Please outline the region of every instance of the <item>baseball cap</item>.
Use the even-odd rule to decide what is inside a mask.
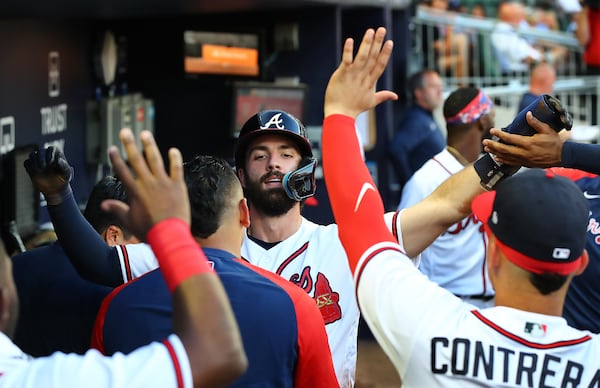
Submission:
[[[484,193],[476,197],[472,203],[473,212],[485,226],[487,234],[493,233],[502,252],[511,262],[528,271],[539,274],[547,272],[567,275],[575,271],[579,267],[586,240],[586,234],[589,217],[589,206],[580,189],[570,180],[545,170],[537,169],[529,169],[506,179],[496,190]]]

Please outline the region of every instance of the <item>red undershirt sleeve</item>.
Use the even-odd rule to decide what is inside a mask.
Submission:
[[[329,195],[334,216],[339,229],[340,239],[347,253],[352,271],[356,272],[358,262],[365,251],[379,243],[387,242],[398,244],[384,223],[384,206],[376,186],[362,158],[356,133],[354,118],[342,115],[332,115],[325,118],[323,125],[323,164],[325,181]]]

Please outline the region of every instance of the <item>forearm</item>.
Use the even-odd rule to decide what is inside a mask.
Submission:
[[[600,145],[596,144],[590,144],[567,141],[563,144],[561,158],[561,166],[564,167],[573,168],[595,174],[600,174]]]
[[[480,184],[480,179],[473,167],[469,165],[443,183],[431,194],[420,202],[404,210],[400,218],[404,248],[408,257],[415,257],[431,244],[434,240],[451,226],[471,213],[471,202],[474,197],[484,191]]]
[[[117,252],[107,245],[83,216],[73,197],[71,196],[63,199],[58,205],[48,205],[48,211],[58,238],[67,255],[78,272],[82,277],[90,281],[109,286],[117,286],[123,283]]]
[[[330,197],[332,208],[339,230],[340,239],[347,253],[353,272],[362,254],[374,244],[386,241],[397,243],[387,228],[383,220],[384,208],[379,194],[370,174],[361,157],[359,146],[354,127],[354,120],[348,116],[332,115],[325,118],[323,126],[323,160],[325,180]]]
[[[210,266],[204,254],[193,238],[188,224],[179,219],[166,219],[152,226],[147,238],[155,253],[168,288],[173,294],[173,329],[183,343],[191,365],[196,386],[227,386],[243,373],[247,363],[237,324],[226,294],[219,278]]]

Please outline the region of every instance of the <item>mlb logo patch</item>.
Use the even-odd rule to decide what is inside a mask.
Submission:
[[[555,259],[568,259],[570,255],[570,249],[566,248],[554,248],[552,256]]]
[[[524,330],[524,332],[538,338],[544,337],[546,334],[547,329],[547,325],[538,323],[530,322],[526,322]]]

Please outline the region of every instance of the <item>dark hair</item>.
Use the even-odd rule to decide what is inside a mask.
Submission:
[[[479,88],[469,87],[462,87],[455,90],[447,97],[443,107],[443,113],[444,117],[452,117],[459,113],[465,107],[477,96],[479,92]]]
[[[547,295],[559,289],[564,285],[567,280],[568,276],[555,273],[546,273],[538,274],[529,272],[529,277],[530,281],[542,295]]]
[[[87,202],[83,215],[92,226],[98,233],[103,233],[109,225],[115,225],[121,228],[125,236],[130,234],[123,226],[119,219],[111,213],[103,211],[100,207],[102,201],[109,199],[113,199],[122,201],[128,204],[128,198],[123,185],[119,179],[113,176],[106,176],[95,185]]]
[[[222,221],[223,216],[228,208],[228,202],[230,202],[235,188],[241,185],[231,165],[224,159],[212,156],[199,155],[184,164],[184,172],[191,208],[191,229],[193,237],[206,238],[216,232]]]
[[[472,87],[462,87],[453,91],[445,100],[443,108],[443,114],[445,118],[450,118],[456,115],[472,101],[479,93],[479,89]],[[473,123],[446,123],[446,128],[449,135],[455,134],[455,135],[465,131],[472,127]]]
[[[407,83],[408,87],[408,96],[411,101],[415,101],[415,90],[424,88],[425,84],[424,79],[426,75],[431,74],[438,74],[437,70],[429,69],[424,69],[415,73],[410,76]]]

